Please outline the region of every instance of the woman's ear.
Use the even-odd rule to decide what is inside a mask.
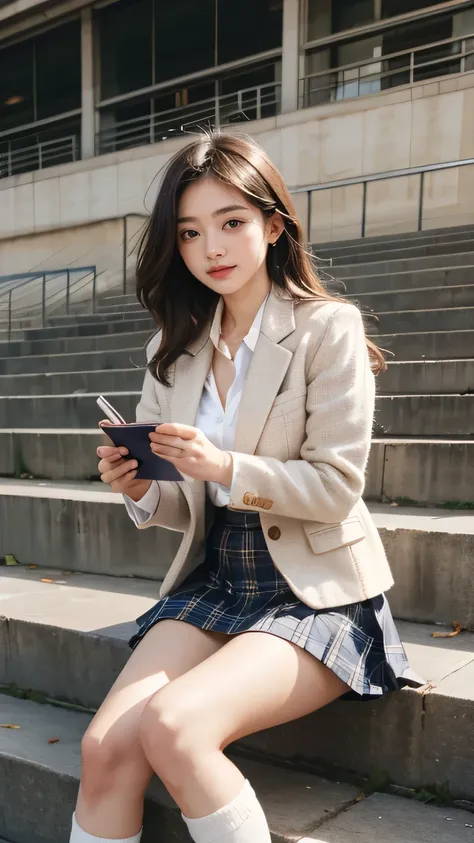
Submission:
[[[269,220],[268,225],[268,239],[269,245],[276,245],[276,244],[284,229],[285,228],[284,221],[281,215],[278,211],[275,211],[272,216]]]

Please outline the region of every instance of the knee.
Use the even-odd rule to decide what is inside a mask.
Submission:
[[[97,799],[114,789],[122,782],[126,787],[137,788],[144,791],[151,775],[148,764],[141,748],[137,737],[136,746],[121,737],[112,733],[104,735],[97,730],[92,723],[82,739],[81,748],[82,765],[81,786],[83,792],[86,797]]]
[[[201,713],[189,702],[182,699],[172,691],[170,685],[155,694],[148,702],[141,716],[140,725],[140,741],[144,752],[154,770],[159,774],[163,764],[168,771],[171,765],[177,767],[186,764],[203,743],[204,734],[199,725],[202,720]]]

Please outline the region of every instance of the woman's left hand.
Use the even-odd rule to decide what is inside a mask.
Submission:
[[[168,423],[158,425],[155,432],[150,434],[151,449],[155,454],[172,463],[183,474],[193,478],[211,482],[215,482],[227,487],[231,486],[233,473],[233,462],[231,454],[221,450],[212,444],[200,430],[188,425]]]

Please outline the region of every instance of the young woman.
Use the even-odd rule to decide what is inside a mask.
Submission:
[[[366,337],[357,307],[328,295],[315,275],[288,190],[264,151],[249,139],[219,133],[196,141],[180,151],[169,164],[141,246],[138,264],[138,294],[161,328],[148,347],[149,362],[136,419],[157,422],[156,432],[150,435],[150,450],[173,463],[186,478],[180,483],[139,481],[124,448],[99,447],[101,479],[125,497],[126,508],[138,527],[161,526],[184,533],[181,546],[161,586],[159,603],[139,619],[131,658],[88,729],[83,742],[83,773],[71,840],[76,843],[118,840],[139,843],[144,795],[153,772],[159,776],[180,809],[195,843],[269,843],[270,835],[264,813],[250,784],[222,750],[245,735],[306,715],[350,692],[358,699],[380,697],[406,683],[409,668],[384,595],[393,582],[381,541],[361,498],[373,424],[374,374],[385,367],[381,353]]]

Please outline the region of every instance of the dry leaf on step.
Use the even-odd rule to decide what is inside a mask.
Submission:
[[[7,729],[16,730],[20,729],[20,726],[19,725],[9,724],[0,724],[0,728]]]
[[[10,554],[6,554],[5,559],[6,565],[9,566],[15,566],[19,564],[14,555]]]
[[[54,744],[60,741],[60,739],[58,738],[52,738],[48,740],[48,744]]]
[[[449,632],[436,632],[432,633],[432,637],[437,638],[447,638],[454,637],[460,634],[464,629],[459,622],[453,622],[453,631]]]

